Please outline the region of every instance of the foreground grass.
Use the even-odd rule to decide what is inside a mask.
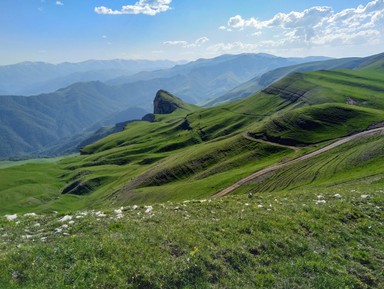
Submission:
[[[114,210],[69,212],[65,215],[23,215],[0,217],[0,288],[228,288],[384,288],[384,244],[384,228],[382,222],[384,218],[384,187],[362,187],[352,189],[338,188],[321,191],[297,191],[236,196],[231,196],[219,199],[158,204],[151,206],[130,206]]]

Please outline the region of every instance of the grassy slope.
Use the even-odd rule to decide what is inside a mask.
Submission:
[[[227,197],[204,202],[173,203],[169,202],[148,207],[125,207],[121,210],[73,212],[63,220],[63,215],[18,216],[13,222],[0,217],[0,288],[117,288],[380,288],[384,287],[383,264],[384,257],[383,226],[384,190],[365,186],[354,186],[353,190],[346,189],[308,190],[268,193],[250,196],[244,195]]]
[[[126,288],[331,288],[380,288],[384,287],[383,256],[384,161],[383,134],[360,139],[278,171],[240,188],[237,195],[205,201],[179,202],[183,200],[203,198],[253,171],[286,158],[291,158],[314,148],[309,146],[297,152],[290,149],[243,138],[243,131],[272,135],[271,123],[281,120],[277,136],[285,137],[290,129],[298,130],[289,137],[302,142],[317,142],[344,135],[383,121],[383,91],[380,86],[381,66],[374,63],[366,72],[319,72],[297,75],[251,98],[228,105],[192,112],[180,110],[171,115],[157,116],[158,123],[131,123],[125,131],[108,137],[86,148],[89,154],[46,164],[24,164],[1,169],[0,201],[12,205],[0,213],[18,212],[17,219],[11,222],[0,216],[0,287],[11,288],[121,287]],[[21,217],[21,212],[39,211],[46,212],[54,209],[71,214],[72,220],[61,220],[63,213]],[[82,184],[78,190],[83,196],[59,195],[63,187],[76,183]],[[301,118],[320,124],[308,130],[299,125]],[[75,210],[92,207],[104,207],[104,213],[94,211],[80,212]],[[152,207],[126,206],[127,204],[157,203]],[[113,205],[126,205],[122,210],[105,209]],[[34,204],[27,202],[30,196],[40,201]]]
[[[346,135],[384,121],[384,86],[381,81],[382,70],[379,62],[373,62],[360,71],[323,71],[308,73],[297,73],[287,77],[252,97],[226,105],[205,109],[188,108],[188,110],[179,109],[169,115],[156,115],[157,123],[139,122],[129,124],[124,131],[109,136],[83,149],[86,155],[65,159],[58,164],[59,178],[55,180],[56,186],[55,196],[64,189],[72,195],[62,196],[39,209],[78,207],[99,207],[119,203],[148,203],[206,197],[249,174],[284,158],[291,158],[312,149],[307,147],[298,152],[289,149],[250,140],[243,137],[243,133],[247,131],[252,132],[255,136],[274,141],[305,145],[317,143],[317,147],[322,145],[325,141]],[[0,196],[8,194],[9,184],[0,181]],[[2,208],[3,212],[15,212],[26,200],[18,199],[19,205],[7,209]],[[37,206],[24,206],[26,211]],[[7,174],[9,169],[3,169],[2,173]]]

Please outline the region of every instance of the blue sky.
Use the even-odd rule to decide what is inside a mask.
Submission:
[[[203,57],[208,58],[226,53],[261,52],[284,56],[298,56],[321,55],[337,57],[370,55],[384,51],[384,0],[367,0],[363,1],[345,0],[330,1],[308,0],[169,0],[0,0],[0,65],[26,61],[43,61],[55,63],[67,61],[75,62],[90,59],[152,59],[191,60]]]

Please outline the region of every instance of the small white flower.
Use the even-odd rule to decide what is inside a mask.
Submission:
[[[102,212],[102,211],[98,211],[94,214],[98,217],[106,217],[107,215]]]
[[[116,217],[116,219],[120,219],[124,217],[124,215],[122,214],[117,214]]]
[[[26,217],[34,217],[38,215],[35,213],[27,213],[23,215]]]
[[[319,204],[324,204],[327,202],[324,200],[317,200],[316,202],[317,206]]]
[[[259,204],[258,207],[259,208],[263,208],[263,205]]]
[[[5,215],[5,218],[9,221],[13,221],[17,219],[17,214],[12,214],[14,215]]]
[[[71,225],[75,223],[76,222],[72,220],[67,223]]]
[[[153,207],[151,206],[146,206],[143,208],[147,209],[145,211],[145,213],[150,213],[153,209]]]
[[[139,207],[137,205],[133,205],[132,208],[134,210],[135,210]]]
[[[45,242],[47,239],[47,237],[42,237],[39,239],[43,242]]]
[[[249,203],[245,203],[244,206],[249,206]]]
[[[343,197],[339,194],[335,194],[334,197],[337,198],[341,198]]]
[[[60,227],[63,229],[67,229],[69,226],[65,224]]]
[[[322,199],[325,198],[321,195],[317,195],[317,196],[318,199]]]
[[[68,215],[66,215],[59,220],[60,222],[64,222],[72,220],[72,216]]]
[[[61,233],[62,232],[62,228],[56,228],[53,230],[57,233]]]
[[[370,195],[361,195],[362,200],[363,199],[367,199],[371,197]]]
[[[42,225],[40,223],[36,223],[35,225],[34,223],[34,227],[40,227]]]

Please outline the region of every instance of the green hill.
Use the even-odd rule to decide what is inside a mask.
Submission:
[[[281,67],[267,72],[239,85],[223,95],[205,102],[204,105],[208,107],[244,98],[250,96],[259,91],[260,91],[273,83],[281,79],[291,73],[298,72],[307,72],[321,70],[332,70],[345,69],[352,70],[368,68],[370,64],[377,66],[380,69],[382,69],[383,54],[379,54],[364,58],[347,58],[335,59],[320,61],[316,61],[298,64],[285,67]]]
[[[249,98],[210,108],[201,108],[187,104],[163,89],[156,95],[156,111],[149,120],[128,123],[124,130],[107,136],[83,148],[81,156],[13,163],[0,163],[0,205],[0,224],[0,288],[80,287],[187,288],[191,285],[204,288],[382,288],[384,284],[383,263],[384,153],[384,95],[382,61],[380,57],[356,70],[317,71],[291,74]],[[225,197],[212,197],[217,192],[229,187],[234,189]],[[235,187],[235,183],[261,170],[265,171]],[[341,138],[346,141],[328,150],[323,148]],[[376,127],[376,132],[364,135],[355,133]],[[356,134],[347,141],[342,137]]]
[[[31,203],[31,208],[42,210],[49,208],[59,209],[70,207],[95,207],[116,204],[148,203],[201,198],[209,196],[232,184],[255,171],[269,166],[280,161],[297,157],[322,146],[336,139],[384,123],[384,87],[382,81],[382,71],[377,69],[383,57],[377,57],[375,61],[370,61],[359,70],[321,71],[291,74],[251,97],[243,100],[211,108],[205,109],[186,104],[179,99],[164,91],[159,91],[158,98],[170,102],[176,110],[167,114],[154,114],[152,122],[142,121],[128,124],[125,130],[108,136],[82,149],[82,156],[65,159],[56,164],[50,164],[61,172],[57,179],[60,189],[46,189],[56,197],[51,201],[41,200]],[[1,193],[8,188],[9,184],[1,188]],[[43,170],[45,165],[35,165]]]

